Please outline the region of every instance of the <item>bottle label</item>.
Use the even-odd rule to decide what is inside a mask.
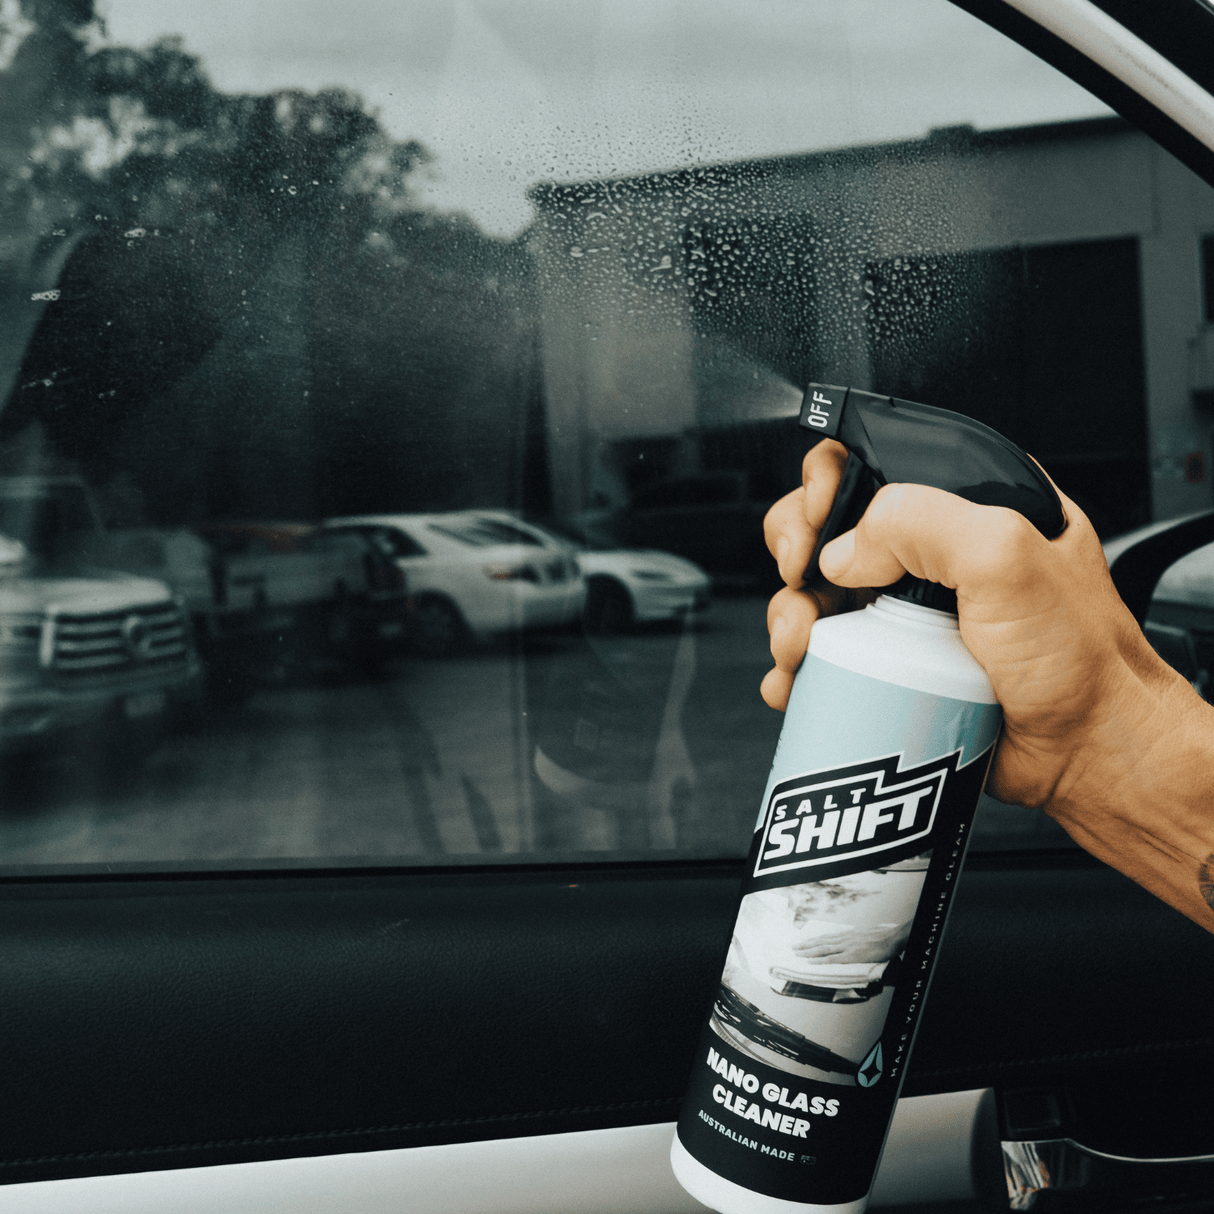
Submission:
[[[813,692],[791,706],[750,853],[743,896],[722,978],[696,1057],[678,1131],[683,1146],[706,1167],[738,1185],[777,1198],[825,1206],[856,1201],[870,1189],[903,1074],[998,728],[1000,709],[894,687],[811,658]],[[795,753],[828,754],[833,742],[844,762],[795,770]],[[896,720],[917,724],[914,744],[891,749]],[[867,720],[866,736],[856,738],[855,727]],[[812,745],[797,745],[810,732]]]

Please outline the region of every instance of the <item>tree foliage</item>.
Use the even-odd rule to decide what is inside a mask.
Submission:
[[[5,98],[2,144],[8,221],[57,226],[82,222],[126,226],[179,227],[200,214],[225,218],[251,205],[267,219],[294,223],[341,197],[360,197],[391,213],[415,208],[409,189],[409,175],[429,157],[420,143],[393,141],[357,93],[336,87],[319,91],[281,90],[265,95],[224,94],[214,88],[198,58],[172,36],[144,49],[107,45],[90,0],[19,0],[19,19],[10,18],[0,37],[9,43],[9,63],[0,76]]]
[[[175,37],[142,49],[109,44],[89,0],[9,0],[21,20],[9,19],[8,62],[0,77],[7,98],[0,142],[7,230],[16,234],[7,262],[61,259],[55,295],[33,330],[0,422],[0,441],[39,421],[55,449],[99,482],[119,475],[135,482],[161,521],[228,514],[309,514],[360,508],[501,503],[517,460],[508,450],[513,422],[535,394],[533,317],[524,245],[487,238],[467,218],[423,210],[412,191],[416,172],[431,158],[420,142],[393,139],[357,93],[343,88],[228,95],[214,88],[201,62]]]

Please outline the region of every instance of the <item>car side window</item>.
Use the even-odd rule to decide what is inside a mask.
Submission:
[[[295,541],[294,548],[296,552],[330,555],[345,555],[356,554],[364,550],[358,536],[354,534],[340,534],[328,532],[318,532],[313,534],[300,537]]]
[[[534,534],[494,519],[481,517],[473,519],[454,519],[449,522],[431,522],[430,530],[465,544],[477,547],[485,547],[501,544],[523,544],[537,547],[542,543]]]
[[[379,531],[375,533],[390,554],[399,557],[426,556],[428,550],[411,534],[396,528],[392,528]]]
[[[734,857],[745,851],[782,720],[756,694],[769,660],[765,605],[779,583],[761,531],[765,509],[796,486],[810,438],[795,422],[806,382],[842,383],[955,409],[990,424],[1032,453],[1108,538],[1212,505],[1214,191],[1091,95],[946,0],[790,0],[762,7],[663,0],[620,6],[456,0],[344,9],[337,36],[330,14],[259,4],[110,1],[103,22],[89,3],[46,0],[0,30],[6,242],[0,252],[0,534],[0,762],[22,770],[20,811],[0,819],[0,870],[436,865],[475,861]],[[1162,582],[1148,624],[1154,645],[1208,695],[1214,594],[1199,553]],[[975,847],[1066,847],[1062,834],[1032,811],[985,802]],[[167,555],[152,567],[118,556],[124,534]]]

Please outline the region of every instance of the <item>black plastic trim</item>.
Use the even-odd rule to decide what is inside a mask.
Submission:
[[[156,881],[21,882],[0,884],[0,1091],[0,1181],[13,1182],[562,1132],[673,1119],[725,950],[739,887],[739,865],[616,867]],[[988,857],[964,873],[905,1089],[907,1095],[985,1086],[1094,1081],[1114,1071],[1210,1065],[1214,1039],[1192,1029],[1214,995],[1214,939],[1132,883],[1072,852],[1043,867],[1041,857]]]
[[[1143,624],[1149,611],[1154,591],[1163,573],[1177,560],[1200,547],[1214,541],[1214,510],[1194,517],[1180,520],[1164,530],[1154,532],[1127,547],[1115,557],[1110,566],[1110,573],[1120,596],[1139,624]]]
[[[464,876],[478,874],[547,874],[569,870],[625,876],[687,874],[741,873],[745,858],[668,856],[648,851],[646,859],[613,858],[588,860],[548,851],[495,856],[491,863],[469,858],[422,864],[346,864],[339,860],[320,863],[313,859],[276,867],[257,867],[251,862],[233,862],[232,868],[202,867],[196,862],[115,864],[48,865],[0,870],[0,889],[44,885],[93,885],[209,881],[301,881],[375,877]],[[1023,867],[1026,862],[1039,866],[1098,867],[1101,862],[1074,848],[1049,846],[1007,847],[970,851],[966,866],[977,869]],[[603,852],[588,853],[601,858]]]
[[[996,29],[1075,81],[1143,131],[1208,183],[1214,186],[1214,152],[1101,66],[1002,0],[949,0],[955,5]],[[1210,62],[1208,51],[1214,40],[1210,27],[1214,25],[1214,18],[1201,6],[1189,0],[1153,0],[1149,5],[1137,0],[1096,0],[1097,6],[1156,49],[1175,61],[1194,81],[1209,92],[1214,85],[1209,69],[1200,70],[1201,61]],[[1188,45],[1184,57],[1176,56],[1176,47]]]

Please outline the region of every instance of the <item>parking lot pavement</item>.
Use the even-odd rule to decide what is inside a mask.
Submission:
[[[166,738],[154,752],[113,781],[101,783],[87,755],[57,755],[39,762],[9,763],[0,810],[0,864],[8,871],[34,865],[288,862],[431,863],[473,858],[677,848],[703,854],[739,853],[747,843],[781,719],[759,703],[756,688],[767,663],[763,601],[738,597],[720,601],[692,629],[659,628],[589,643],[574,633],[542,636],[449,659],[407,659],[374,681],[323,671],[301,686],[261,690],[242,708],[210,717]],[[575,734],[592,726],[603,740],[593,771],[566,757],[564,771],[600,790],[584,796],[558,796],[535,775],[536,740]],[[593,700],[601,684],[615,689],[605,703]],[[583,716],[567,716],[572,696]]]

